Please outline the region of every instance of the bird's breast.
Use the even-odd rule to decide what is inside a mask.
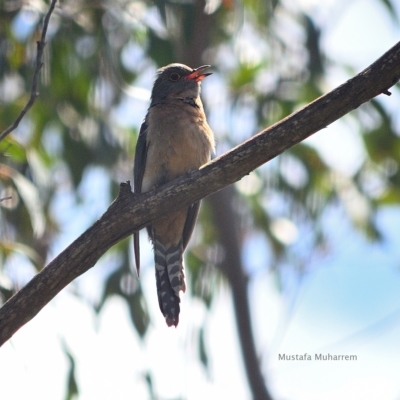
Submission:
[[[185,104],[180,107],[175,106],[161,105],[151,108],[148,115],[148,129],[147,136],[148,150],[142,188],[143,192],[148,191],[192,170],[197,169],[201,166],[209,161],[211,152],[214,144],[212,132],[208,125],[203,111],[188,104]]]

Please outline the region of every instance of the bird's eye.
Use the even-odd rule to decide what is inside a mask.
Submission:
[[[172,73],[170,76],[170,80],[174,82],[178,81],[180,79],[180,75],[177,73]]]

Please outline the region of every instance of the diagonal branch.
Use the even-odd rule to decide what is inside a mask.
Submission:
[[[0,346],[6,341],[21,327],[30,320],[53,298],[74,279],[95,265],[97,261],[109,248],[135,231],[143,228],[153,221],[168,213],[193,203],[237,181],[258,167],[376,96],[387,91],[400,79],[400,41],[391,49],[369,67],[347,82],[276,124],[268,128],[201,168],[177,179],[154,191],[138,195],[131,194],[129,183],[121,184],[119,195],[100,219],[52,261],[23,288],[4,304],[0,311]]]
[[[38,90],[39,78],[39,74],[41,69],[43,65],[43,53],[46,42],[45,40],[48,26],[50,19],[52,13],[55,7],[57,0],[52,0],[48,11],[44,18],[42,32],[41,37],[39,41],[37,41],[37,52],[35,68],[29,100],[18,116],[13,123],[0,134],[0,142],[10,133],[16,129],[23,118],[33,105],[36,99],[39,95]]]

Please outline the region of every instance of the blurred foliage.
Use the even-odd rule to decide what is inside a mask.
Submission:
[[[66,393],[65,400],[73,400],[78,394],[79,393],[76,378],[76,366],[74,358],[70,352],[68,348],[64,342],[62,342],[63,348],[68,360],[69,364],[69,369],[67,381],[67,389]]]
[[[286,3],[278,1],[229,0],[213,1],[87,1],[64,0],[59,2],[49,27],[39,98],[18,129],[0,143],[0,300],[5,301],[21,284],[10,272],[9,263],[16,253],[37,270],[42,267],[62,227],[63,216],[53,214],[61,197],[65,192],[79,205],[87,195],[82,189],[85,173],[94,166],[102,166],[106,172],[102,179],[109,181],[106,193],[98,193],[98,197],[111,198],[115,196],[119,182],[131,177],[136,136],[142,115],[132,122],[129,116],[137,111],[131,108],[143,102],[138,94],[145,81],[149,90],[156,67],[175,61],[197,60],[213,65],[214,79],[222,94],[203,95],[211,121],[216,121],[217,153],[221,152],[242,141],[260,129],[281,119],[326,92],[328,68],[334,64],[322,50],[320,44],[323,28],[301,9],[288,9]],[[374,215],[381,205],[400,203],[400,172],[397,159],[400,153],[399,128],[394,115],[378,97],[350,114],[344,121],[357,133],[364,148],[365,156],[358,169],[346,175],[331,167],[318,149],[304,143],[297,146],[237,183],[237,217],[241,222],[241,238],[243,245],[256,231],[264,236],[274,260],[267,268],[274,267],[278,277],[280,261],[307,259],[285,235],[285,229],[277,223],[284,218],[300,231],[311,227],[310,253],[324,252],[327,246],[322,218],[327,208],[339,205],[356,227],[373,239],[382,237],[374,223]],[[48,2],[38,0],[28,3],[8,0],[0,3],[0,132],[11,124],[28,99],[36,50],[36,43]],[[222,280],[215,267],[225,255],[219,245],[207,206],[203,206],[199,225],[186,259],[190,293],[203,301],[208,309]],[[109,296],[119,296],[127,302],[133,325],[141,338],[145,337],[150,321],[146,298],[138,281],[131,271],[130,241],[114,247],[121,261],[105,279],[103,293],[99,302],[92,305],[99,313]],[[203,327],[198,333],[198,358],[207,368],[208,358]],[[68,399],[77,393],[72,355],[67,352],[71,365]],[[375,0],[381,2],[396,21],[397,17],[391,0]],[[150,393],[153,387],[151,376],[146,374]],[[127,122],[121,120],[121,115],[127,116]]]
[[[97,311],[100,312],[106,301],[109,296],[116,295],[121,296],[126,302],[128,306],[132,322],[136,330],[140,337],[144,337],[149,324],[149,317],[141,288],[136,277],[132,274],[128,257],[129,251],[128,246],[132,244],[126,240],[121,243],[118,246],[123,257],[119,268],[115,269],[107,278],[104,285],[104,290],[98,307],[96,307]]]

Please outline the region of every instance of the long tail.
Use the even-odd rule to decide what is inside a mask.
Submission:
[[[177,326],[179,322],[180,303],[179,290],[186,291],[182,260],[183,256],[183,247],[181,242],[176,246],[165,246],[156,238],[154,238],[155,269],[158,300],[160,309],[166,320],[168,326]]]

